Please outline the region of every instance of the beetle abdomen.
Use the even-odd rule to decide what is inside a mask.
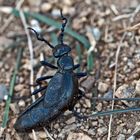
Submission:
[[[56,109],[52,108],[45,108],[43,105],[43,101],[39,102],[36,101],[36,102],[34,102],[34,105],[35,106],[31,107],[29,106],[25,112],[19,116],[14,126],[15,129],[19,132],[27,131],[31,131],[33,129],[40,129],[40,127],[44,126],[48,126],[50,122],[63,112],[64,108],[54,110]],[[38,104],[35,104],[35,103],[38,102],[36,103]]]

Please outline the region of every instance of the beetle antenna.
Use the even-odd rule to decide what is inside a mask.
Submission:
[[[61,28],[61,32],[59,36],[59,38],[62,45],[63,43],[64,30],[67,23],[67,18],[63,16],[62,9],[60,11],[61,17],[64,22],[62,24]]]
[[[44,41],[49,47],[53,49],[55,47],[51,45],[47,40],[42,37],[44,36],[42,36],[32,28],[30,27],[27,28],[31,30],[35,33],[37,39],[40,41]]]

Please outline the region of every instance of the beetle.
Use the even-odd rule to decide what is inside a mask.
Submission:
[[[41,91],[45,90],[45,93],[33,103],[22,112],[17,119],[15,125],[14,123],[14,128],[19,132],[28,132],[32,130],[33,129],[37,130],[45,126],[47,126],[61,114],[68,110],[72,111],[76,116],[74,109],[74,107],[77,102],[83,95],[82,91],[79,88],[78,82],[78,78],[80,78],[86,76],[86,73],[82,72],[80,73],[76,73],[73,71],[81,65],[79,64],[74,65],[73,58],[68,54],[71,52],[71,48],[66,44],[63,42],[64,30],[67,23],[67,18],[64,17],[61,10],[61,17],[63,21],[59,38],[60,43],[57,45],[55,47],[33,29],[29,27],[29,29],[33,31],[35,34],[38,40],[45,42],[48,46],[52,49],[53,55],[57,60],[57,66],[55,66],[51,64],[46,61],[41,61],[42,66],[47,66],[54,69],[57,69],[56,73],[52,76],[46,76],[38,78],[36,81],[37,84],[41,84],[39,83],[47,79],[51,79],[47,86],[41,87],[33,92],[32,94],[36,94]]]

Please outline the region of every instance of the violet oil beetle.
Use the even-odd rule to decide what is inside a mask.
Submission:
[[[78,68],[80,65],[78,64],[74,65],[73,58],[68,54],[71,52],[71,48],[66,44],[63,42],[64,30],[67,23],[67,18],[64,17],[61,10],[61,17],[63,21],[61,29],[61,32],[59,36],[59,41],[60,43],[54,47],[53,45],[52,45],[45,39],[33,29],[29,27],[29,29],[33,31],[35,34],[38,40],[43,41],[52,49],[53,55],[57,60],[57,66],[55,66],[51,64],[46,61],[41,61],[42,66],[47,66],[58,71],[52,76],[47,76],[41,77],[36,80],[37,84],[47,79],[51,79],[47,86],[41,87],[33,92],[32,94],[36,94],[41,91],[45,91],[43,95],[39,98],[22,112],[17,119],[16,123],[14,124],[14,128],[19,132],[28,132],[32,130],[33,129],[37,130],[45,126],[47,126],[61,114],[65,112],[64,111],[68,110],[73,111],[74,107],[77,102],[83,95],[82,91],[79,88],[78,82],[78,78],[80,78],[86,76],[86,73],[83,72],[79,73],[75,73],[74,70]]]

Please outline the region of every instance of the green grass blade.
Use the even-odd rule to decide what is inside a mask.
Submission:
[[[94,60],[93,57],[93,53],[92,51],[89,55],[88,53],[87,60],[87,67],[88,71],[92,71],[93,70],[94,62],[93,64]]]
[[[60,23],[48,17],[41,14],[37,13],[24,12],[26,18],[31,17],[32,17],[38,20],[39,21],[40,21],[48,25],[53,26],[58,29],[62,28],[61,27],[61,24],[63,23]],[[83,44],[83,46],[87,49],[89,49],[90,45],[89,41],[83,36],[72,30],[71,28],[67,27],[65,31],[65,32],[76,39]],[[12,14],[16,15],[14,16],[19,16],[19,11],[14,8],[13,9]]]
[[[82,61],[82,57],[81,53],[82,55],[81,50],[79,43],[76,47],[76,51],[78,56],[78,62],[80,65]],[[80,66],[77,70],[77,72],[80,72]]]
[[[99,100],[110,101],[114,100],[115,101],[119,101],[123,100],[130,101],[139,101],[140,99],[140,98],[135,97],[137,98],[112,98],[98,97],[93,97],[92,101],[93,100]]]
[[[9,116],[9,111],[11,100],[11,96],[12,98],[15,83],[16,79],[16,77],[20,64],[23,50],[21,47],[18,51],[17,60],[15,69],[13,75],[12,79],[10,83],[10,89],[9,93],[10,97],[7,99],[6,104],[5,110],[2,123],[2,128],[5,128],[7,124]]]
[[[89,117],[103,116],[108,115],[120,113],[124,113],[132,111],[140,111],[140,108],[127,108],[129,109],[124,109],[120,110],[122,109],[109,111],[99,112],[95,114],[90,115]]]
[[[51,35],[51,41],[53,45],[54,43],[54,46],[58,44],[58,39],[55,33],[52,32]]]

